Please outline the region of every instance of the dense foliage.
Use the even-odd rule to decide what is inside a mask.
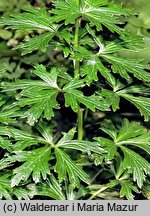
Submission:
[[[0,179],[0,195],[1,199],[71,199],[134,199],[139,197],[145,199],[150,197],[149,177],[150,173],[150,132],[146,123],[150,120],[150,76],[147,59],[142,60],[140,55],[134,53],[140,53],[144,46],[143,35],[131,30],[132,20],[136,19],[136,12],[132,9],[107,0],[72,0],[40,1],[33,6],[29,5],[21,9],[25,1],[20,1],[21,7],[16,9],[16,13],[10,15],[4,12],[0,22],[0,37],[8,42],[1,42],[2,58],[0,62],[1,91],[0,98],[0,141],[1,153],[0,168],[1,172]],[[12,51],[8,46],[13,47]]]

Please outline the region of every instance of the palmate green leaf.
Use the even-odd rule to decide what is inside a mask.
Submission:
[[[135,106],[137,107],[137,108],[140,112],[142,116],[144,116],[145,121],[148,121],[150,118],[150,98],[148,97],[142,97],[144,96],[148,96],[150,94],[149,92],[149,88],[143,87],[139,85],[138,87],[136,86],[132,86],[128,88],[124,88],[123,90],[120,90],[116,92],[119,96],[124,98],[130,102]],[[138,95],[143,94],[143,96],[135,96],[132,94],[140,94]]]
[[[57,84],[57,78],[58,72],[56,68],[52,68],[52,69],[49,74],[43,65],[37,65],[35,68],[34,74],[44,81],[36,80],[30,81],[24,80],[14,83],[2,83],[2,88],[6,91],[21,89],[22,91],[18,94],[16,98],[17,98],[18,102],[14,103],[22,107],[27,106],[28,104],[29,109],[21,116],[27,118],[30,125],[32,125],[39,119],[43,112],[44,112],[44,117],[48,120],[50,120],[53,115],[54,117],[54,113],[53,109],[58,109],[59,107],[58,103],[56,100],[56,98],[60,90]]]
[[[42,136],[39,136],[32,133],[28,131],[21,130],[11,127],[0,127],[0,135],[7,136],[13,140],[13,142],[16,141],[16,143],[10,146],[12,147],[13,152],[21,151],[30,146],[39,144],[49,144],[53,142],[53,139],[51,134],[51,130],[50,128],[45,126],[46,125],[39,124],[37,127],[38,130]]]
[[[74,24],[76,19],[80,17],[82,17],[90,22],[90,25],[96,26],[98,30],[101,30],[103,25],[113,32],[122,33],[123,30],[119,27],[118,28],[117,24],[121,24],[122,22],[120,18],[121,15],[126,16],[128,16],[131,12],[131,10],[123,9],[119,6],[114,4],[108,4],[108,1],[99,1],[101,2],[88,0],[86,1],[81,1],[79,4],[79,1],[73,0],[60,0],[62,1],[57,1],[55,4],[55,9],[51,12],[55,14],[54,19],[57,22],[64,20],[65,20],[65,24],[69,24],[70,23]]]
[[[114,140],[116,140],[118,132],[116,128],[112,122],[110,122],[112,121],[107,119],[104,121],[103,122],[101,125],[101,127],[102,125],[101,130],[107,134]]]
[[[12,156],[8,155],[7,157],[3,157],[0,161],[0,170],[3,170],[4,168],[8,168],[8,167],[13,165],[14,163],[15,161],[16,163],[16,158]]]
[[[60,142],[57,146],[61,147],[59,148],[71,149],[75,150],[79,150],[83,152],[85,152],[89,154],[92,152],[99,153],[97,154],[105,153],[105,151],[101,148],[100,147],[98,143],[97,142],[81,141],[75,140],[71,140],[73,141],[68,141],[61,143]]]
[[[119,131],[118,136],[116,140],[117,143],[122,145],[122,144],[134,146],[142,149],[148,153],[149,155],[150,153],[150,132],[148,131],[142,126],[141,125],[134,122],[129,123],[126,118],[123,122],[123,124],[121,130]]]
[[[16,49],[20,48],[22,50],[22,54],[24,55],[38,49],[44,52],[45,52],[47,47],[48,47],[49,43],[53,37],[53,36],[57,34],[57,29],[58,31],[59,26],[53,23],[52,19],[44,8],[37,8],[29,6],[24,9],[25,12],[19,14],[15,14],[9,17],[5,17],[0,20],[0,26],[4,25],[8,28],[10,28],[20,30],[27,30],[25,29],[32,30],[41,30],[43,33],[30,39],[24,43],[23,43],[19,45],[14,49]]]
[[[0,115],[0,122],[6,124],[11,123],[15,123],[16,121],[16,117],[20,117],[22,114],[22,113],[19,108],[19,107],[16,106],[12,104],[10,105],[5,104],[5,106],[1,108]]]
[[[23,95],[25,97],[20,98],[18,102],[18,105],[22,107],[28,105],[32,105],[32,106],[29,110],[24,113],[23,117],[25,117],[29,120],[27,121],[30,125],[34,125],[35,122],[39,119],[43,112],[44,112],[44,117],[48,120],[50,120],[53,115],[54,117],[54,113],[53,109],[59,109],[59,106],[56,100],[56,99],[58,92],[59,91],[53,90],[44,90],[32,88],[32,89],[25,91]]]
[[[112,110],[115,112],[118,108],[119,109],[120,98],[119,95],[118,96],[115,92],[105,89],[103,89],[99,92],[98,93],[104,97],[105,97],[105,98],[109,105],[110,104],[112,106]]]
[[[82,170],[80,166],[76,165],[76,164],[65,151],[65,150],[69,149],[81,151],[88,154],[97,153],[99,156],[106,152],[99,146],[98,142],[82,141],[73,140],[75,132],[76,132],[75,128],[71,129],[68,133],[63,133],[62,137],[58,142],[58,137],[56,138],[52,134],[52,127],[51,125],[47,127],[44,123],[40,123],[37,128],[42,136],[33,134],[29,132],[9,127],[0,127],[0,135],[5,136],[9,136],[13,143],[12,150],[12,156],[8,156],[0,161],[0,170],[11,165],[15,162],[18,161],[23,164],[18,166],[13,170],[14,175],[11,183],[12,187],[17,185],[22,181],[20,180],[26,181],[31,175],[34,182],[40,182],[41,177],[45,180],[50,172],[49,164],[51,148],[54,148],[54,153],[56,157],[56,169],[55,169],[58,174],[61,181],[65,180],[67,174],[73,187],[79,187],[80,181],[81,180],[87,183],[89,182],[88,175]],[[37,144],[44,145],[44,147],[37,148]],[[34,150],[30,150],[30,146],[34,146]]]
[[[87,30],[90,36],[92,36],[93,39],[96,44],[99,48],[99,50],[98,54],[103,53],[107,54],[110,53],[114,53],[122,50],[123,48],[122,44],[118,42],[117,44],[116,41],[110,41],[112,42],[106,41],[105,42],[101,36],[97,36],[95,31],[87,24],[86,26],[86,30]]]
[[[43,183],[38,186],[37,187],[37,195],[43,196],[47,196],[56,200],[66,200],[66,199],[63,193],[62,194],[62,189],[60,185],[54,176],[54,175],[51,174],[49,180],[47,180],[47,183]]]
[[[22,55],[25,55],[32,52],[34,50],[39,50],[43,52],[46,52],[47,46],[48,48],[49,43],[55,34],[54,32],[46,32],[42,34],[34,37],[15,47],[15,49],[21,49],[22,51]]]
[[[142,188],[143,182],[144,182],[147,175],[150,175],[150,165],[148,161],[135,151],[131,150],[130,147],[133,146],[139,148],[140,148],[146,152],[146,153],[150,154],[150,133],[142,126],[136,122],[128,122],[128,120],[124,120],[121,129],[118,131],[116,128],[115,132],[113,128],[113,135],[110,131],[112,127],[112,123],[108,122],[105,123],[101,129],[109,135],[110,135],[113,140],[113,141],[106,138],[101,137],[95,138],[100,144],[104,150],[108,151],[108,156],[105,156],[105,160],[111,160],[116,157],[118,149],[121,149],[124,155],[124,157],[121,168],[124,172],[125,170],[133,175],[133,180],[137,182],[138,187]],[[117,130],[118,132],[117,136],[116,135]],[[144,136],[145,138],[145,143],[144,140]],[[109,130],[109,126],[110,124],[110,128]]]
[[[66,179],[66,175],[68,174],[69,178],[69,180],[73,188],[75,187],[79,187],[80,185],[80,180],[88,184],[89,184],[89,177],[87,173],[85,172],[77,165],[75,163],[64,151],[58,148],[55,148],[56,164],[55,169],[58,174],[60,181],[62,181]]]
[[[77,49],[77,53],[71,55],[71,59],[80,60],[78,61],[83,61],[83,66],[81,66],[81,76],[86,76],[85,80],[88,85],[93,81],[97,81],[98,79],[98,72],[104,77],[109,84],[112,87],[116,85],[116,81],[114,77],[111,73],[109,69],[105,67],[101,61],[98,57],[98,55],[96,55],[91,52],[85,48],[84,47],[80,47]]]
[[[122,29],[117,26],[116,24],[121,24],[122,22],[120,18],[121,15],[126,16],[130,14],[131,12],[131,10],[127,10],[123,9],[118,5],[113,4],[109,3],[108,5],[108,1],[100,1],[100,3],[98,3],[94,1],[90,1],[86,0],[88,1],[83,1],[82,8],[80,9],[83,17],[84,17],[90,21],[90,24],[96,26],[98,30],[101,30],[102,28],[101,24],[102,25],[106,26],[110,31],[120,33],[118,34],[122,33]]]
[[[85,140],[80,141],[76,140],[72,140],[76,131],[74,128],[72,129],[67,133],[63,133],[63,137],[61,138],[57,144],[57,147],[66,149],[70,149],[77,150],[90,154],[94,152],[98,154],[105,153],[105,152],[101,147],[100,149],[100,145],[96,142],[84,141]]]
[[[89,60],[88,60],[84,62],[84,64],[81,69],[81,75],[84,76],[86,75],[86,81],[88,85],[94,80],[94,81],[98,81],[97,70],[98,72],[98,67],[96,63],[95,59],[91,60],[93,59]]]
[[[150,95],[149,88],[145,87],[141,85],[137,86],[131,85],[130,87],[126,87],[125,89],[125,86],[117,87],[117,85],[114,85],[113,87],[113,91],[105,89],[101,89],[101,91],[96,92],[101,95],[104,99],[105,97],[106,102],[110,104],[110,106],[112,106],[113,111],[116,111],[119,107],[120,97],[124,98],[125,99],[135,106],[140,112],[142,116],[144,116],[145,121],[148,121],[150,118],[150,98],[146,96],[148,96]],[[141,94],[144,96],[137,96]]]
[[[24,12],[25,10],[26,12],[19,14],[15,14],[10,17],[5,17],[0,20],[0,25],[5,25],[11,28],[20,30],[24,30],[28,29],[33,30],[39,30],[39,29],[48,31],[53,32],[55,32],[57,29],[57,25],[55,24],[53,24],[52,19],[48,14],[45,8],[37,8],[29,6],[29,7],[24,8]]]
[[[131,85],[126,88],[125,89],[125,85],[121,87],[123,88],[122,89],[120,88],[118,88],[118,90],[121,89],[120,91],[118,92],[124,93],[137,95],[137,94],[141,95],[140,94],[143,96],[149,96],[150,94],[150,92],[149,83],[145,82],[143,86],[143,84],[133,85]]]
[[[11,172],[3,172],[5,173],[1,173],[0,178],[0,199],[6,198],[4,199],[8,200],[12,200],[14,197],[14,195],[17,199],[21,200],[23,199],[28,200],[30,199],[29,194],[29,190],[22,186],[23,187],[18,187],[12,188],[11,185]]]
[[[46,68],[42,65],[37,65],[36,64],[35,69],[33,72],[36,76],[40,78],[42,80],[26,80],[22,79],[21,81],[19,80],[13,83],[2,82],[1,87],[5,91],[13,91],[19,89],[26,89],[30,87],[33,88],[33,87],[37,88],[36,87],[47,88],[54,88],[59,89],[58,85],[57,84],[57,77],[59,72],[56,68],[52,68],[50,72],[47,72]]]
[[[79,81],[80,85],[77,86],[76,83],[73,82],[68,85],[65,85],[63,89],[64,93],[65,101],[65,105],[66,107],[71,106],[71,107],[75,113],[76,112],[78,111],[78,103],[80,103],[84,105],[91,110],[94,111],[97,109],[104,111],[109,110],[109,107],[107,103],[103,99],[100,95],[98,95],[94,94],[90,96],[86,96],[79,90],[75,88],[79,87],[78,88],[83,85],[81,81]]]
[[[131,59],[125,59],[108,54],[101,54],[103,55],[99,55],[107,61],[112,64],[112,69],[114,73],[119,73],[121,77],[122,77],[128,80],[130,77],[129,75],[130,73],[134,75],[136,78],[141,80],[148,81],[150,80],[150,73],[143,70],[147,68],[147,66],[142,64],[141,65],[141,60]]]
[[[137,107],[140,112],[142,116],[144,116],[145,121],[148,121],[150,118],[150,98],[140,97],[142,96],[136,97],[132,96],[134,95],[126,94],[120,94],[120,96],[121,96],[132,103],[133,104]]]
[[[5,198],[7,200],[11,200],[12,198],[10,191],[11,191],[11,188],[10,181],[11,183],[10,179],[11,173],[1,173],[0,178],[0,199]]]
[[[0,136],[0,146],[2,149],[6,149],[7,151],[11,152],[12,148],[12,146],[9,140]]]
[[[18,187],[11,188],[12,190],[12,194],[14,194],[17,198],[19,200],[31,200],[29,199],[33,197],[30,197],[30,193],[28,189],[27,190],[24,186],[20,187],[22,186]]]
[[[146,176],[146,175],[150,175],[150,164],[147,160],[142,157],[137,153],[121,145],[120,147],[124,154],[123,169],[128,169],[128,172],[133,174],[133,180],[137,182],[137,184],[139,187],[140,189],[143,185],[144,180],[145,182]]]
[[[57,82],[58,70],[56,68],[52,68],[49,74],[48,72],[47,72],[45,67],[42,65],[38,65],[35,67],[36,71],[35,69],[34,74],[38,76],[40,78],[51,87],[56,88],[58,88]]]
[[[122,197],[125,197],[129,200],[133,200],[134,198],[134,196],[132,192],[133,191],[137,193],[138,193],[138,191],[137,187],[132,184],[131,182],[127,181],[123,181],[119,183],[121,184],[120,196]]]
[[[108,111],[109,109],[109,107],[107,103],[103,99],[101,96],[94,94],[90,96],[84,96],[82,92],[78,90],[74,89],[70,89],[66,91],[64,95],[65,97],[65,105],[66,107],[71,106],[71,107],[75,113],[76,112],[78,111],[78,103],[80,103],[84,105],[91,110],[94,111],[97,109],[103,111]]]
[[[120,143],[120,142],[125,141],[132,139],[134,139],[138,137],[143,137],[141,136],[145,135],[145,140],[147,136],[148,137],[149,137],[149,133],[143,126],[138,123],[134,122],[130,122],[126,119],[124,119],[122,123],[122,126],[120,130],[119,131],[118,135],[116,139],[116,141]],[[145,143],[148,144],[148,143],[149,142]]]
[[[31,133],[21,130],[9,127],[7,127],[6,129],[5,127],[5,132],[3,128],[3,134],[1,135],[5,135],[9,137],[9,138],[13,138],[16,142],[15,144],[11,145],[11,151],[20,151],[28,147],[28,146],[37,145],[39,141],[40,142],[45,141],[40,137],[36,136]]]
[[[105,156],[103,157],[100,157],[100,161],[99,159],[99,155],[96,154],[95,157],[96,155],[96,164],[102,162],[101,160],[103,160],[103,158],[106,158],[104,159],[108,162],[112,160],[116,154],[117,152],[117,147],[114,142],[106,138],[100,137],[94,139],[100,144],[100,146],[108,153],[102,156]]]
[[[96,142],[94,142],[73,140],[74,135],[76,131],[75,128],[73,128],[67,133],[63,133],[63,137],[58,141],[56,147],[55,146],[56,165],[55,169],[59,176],[60,181],[64,181],[62,180],[66,179],[66,175],[68,174],[69,180],[73,188],[74,187],[79,187],[80,183],[80,179],[81,180],[84,182],[89,183],[89,178],[87,174],[77,165],[75,163],[63,149],[69,149],[81,151],[84,153],[91,154],[96,153],[99,155],[103,155],[101,154],[106,152],[100,147],[100,145]]]
[[[49,164],[48,163],[50,159],[50,147],[42,147],[31,151],[16,151],[15,154],[16,160],[20,162],[24,162],[22,165],[14,169],[13,172],[15,174],[13,178],[12,177],[11,186],[13,187],[19,184],[21,180],[22,180],[26,181],[32,173],[33,182],[34,180],[36,183],[40,181],[41,177],[41,175],[44,180],[46,179],[48,174],[50,174]]]
[[[75,20],[79,17],[81,16],[79,4],[79,1],[73,0],[58,0],[60,1],[56,1],[55,5],[55,9],[51,11],[53,12],[52,13],[56,15],[55,17],[54,15],[54,20],[57,22],[64,20],[66,25],[70,23],[75,23]]]

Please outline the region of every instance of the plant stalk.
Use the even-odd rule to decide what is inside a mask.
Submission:
[[[108,187],[107,185],[106,187],[104,187],[100,189],[91,195],[88,199],[88,200],[92,200],[98,195],[102,192],[106,190]]]
[[[80,21],[79,17],[76,21],[75,28],[75,33],[74,44],[74,48],[77,49],[78,49],[79,45],[79,29],[80,25]],[[75,77],[79,76],[80,70],[80,62],[77,60],[75,60],[74,63],[74,67],[75,71],[74,69],[74,75]]]
[[[83,133],[84,135],[83,128],[83,109],[81,108],[79,102],[78,105],[78,111],[77,116],[78,132],[78,140],[82,140],[83,138]],[[80,19],[79,17],[76,21],[75,27],[75,31],[74,46],[75,50],[78,49],[79,45],[79,33],[80,23]],[[76,77],[80,75],[80,62],[78,60],[74,60],[74,77]]]
[[[78,106],[78,140],[82,140],[83,138],[83,132],[84,134],[83,129],[83,110],[80,106],[79,104]]]

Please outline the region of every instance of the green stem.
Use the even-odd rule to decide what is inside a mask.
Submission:
[[[83,130],[83,110],[80,106],[79,104],[78,106],[78,140],[82,140],[83,139],[83,135],[84,131]]]
[[[78,140],[82,140],[83,138],[83,133],[84,135],[83,128],[83,109],[81,109],[79,102],[78,105],[78,111],[77,115],[78,131]],[[79,33],[80,23],[80,19],[79,17],[76,21],[75,27],[75,31],[74,46],[75,50],[78,49],[79,45]],[[74,63],[74,77],[76,77],[80,75],[80,62],[77,60],[75,60]]]
[[[107,187],[104,187],[100,189],[93,194],[91,195],[93,196],[89,197],[88,201],[89,200],[93,200],[93,198],[94,198],[100,194],[100,193],[104,191],[109,187],[105,186]]]
[[[98,176],[103,170],[101,168],[94,176],[91,180],[90,183],[91,185],[93,183]]]
[[[79,17],[76,21],[75,28],[75,33],[74,44],[74,48],[77,49],[78,49],[79,45],[79,32],[80,20]],[[74,75],[75,77],[79,75],[80,67],[80,62],[77,60],[75,60],[74,63],[74,70],[75,68]]]

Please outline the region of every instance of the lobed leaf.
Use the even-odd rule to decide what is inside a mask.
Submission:
[[[55,148],[56,164],[55,168],[60,180],[61,181],[65,180],[67,173],[69,177],[69,180],[73,188],[76,187],[80,187],[80,180],[88,184],[89,182],[89,178],[87,173],[85,172],[77,165],[75,163],[64,151],[58,148]]]
[[[32,173],[33,182],[34,180],[36,183],[40,181],[41,177],[41,175],[44,180],[47,178],[47,174],[50,174],[49,164],[48,163],[50,159],[50,147],[43,147],[30,151],[17,151],[15,152],[16,156],[15,156],[17,161],[21,162],[25,162],[20,166],[18,167],[13,170],[14,174],[15,174],[13,178],[12,177],[11,186],[13,187],[19,184],[21,180],[22,180],[26,181]]]
[[[122,77],[128,80],[131,77],[127,74],[130,73],[132,73],[136,78],[141,80],[148,81],[150,80],[150,73],[149,73],[143,70],[146,69],[146,66],[140,63],[141,61],[142,60],[138,60],[132,59],[132,60],[120,58],[121,57],[117,57],[107,54],[102,54],[101,57],[103,57],[107,61],[112,64],[112,69],[114,73],[119,73],[121,77]]]
[[[53,11],[51,12],[57,16],[54,16],[54,20],[57,22],[64,20],[66,25],[70,23],[74,24],[76,19],[81,15],[78,1],[72,0],[68,0],[62,1],[64,0],[58,0],[60,1],[56,1],[55,5],[55,9],[51,10]]]
[[[7,200],[11,200],[12,198],[10,191],[11,191],[10,178],[10,173],[1,173],[0,178],[0,199],[5,198]]]
[[[127,10],[122,9],[119,5],[111,4],[110,2],[108,5],[108,1],[98,3],[94,3],[94,1],[85,1],[84,4],[81,9],[82,16],[89,20],[91,25],[93,26],[93,25],[97,27],[97,30],[101,30],[102,29],[102,25],[106,26],[110,31],[114,32],[114,31],[120,34],[122,33],[122,29],[117,26],[117,24],[121,24],[122,22],[120,18],[121,14],[122,15],[126,16],[130,14],[131,11],[129,9]]]
[[[40,30],[38,29],[46,30],[52,32],[56,31],[57,27],[57,25],[53,23],[51,18],[48,14],[44,8],[37,8],[29,6],[23,9],[27,12],[23,12],[22,14],[16,14],[12,15],[9,17],[3,17],[0,21],[0,25],[4,25],[9,26],[14,29],[23,30],[29,29],[32,30]]]
[[[137,193],[138,193],[138,191],[137,187],[132,184],[132,183],[127,181],[123,181],[122,183],[121,181],[121,186],[120,195],[121,197],[125,197],[129,200],[133,200],[134,198],[134,196],[132,192],[133,191]]]
[[[54,32],[46,32],[42,34],[34,37],[15,47],[15,49],[21,49],[22,51],[22,55],[26,55],[26,54],[30,53],[35,50],[39,50],[43,52],[46,52],[47,46],[48,48],[49,43],[55,34]]]
[[[43,196],[47,196],[56,200],[64,200],[66,199],[62,191],[62,189],[60,185],[54,176],[54,174],[53,176],[51,173],[50,178],[47,183],[48,184],[44,183],[43,183],[37,187],[38,191],[38,194],[37,195]]]
[[[123,169],[127,169],[129,173],[132,173],[133,175],[133,180],[138,182],[137,183],[137,184],[140,189],[143,185],[144,180],[145,182],[146,175],[150,175],[150,165],[148,161],[142,157],[137,153],[128,148],[124,147],[125,146],[120,146],[120,147],[124,154]]]
[[[117,93],[121,96],[130,102],[135,106],[137,107],[137,108],[140,112],[142,116],[144,116],[145,121],[148,121],[150,118],[150,98],[148,98],[140,96],[137,97],[130,94],[127,94]]]
[[[123,173],[125,170],[129,173],[133,174],[133,180],[137,182],[137,186],[141,188],[145,180],[147,175],[150,175],[150,166],[149,162],[145,159],[138,153],[134,150],[130,149],[130,146],[132,146],[140,148],[145,151],[149,154],[150,152],[150,145],[149,147],[150,139],[150,133],[142,126],[136,122],[128,122],[128,120],[124,120],[122,124],[122,126],[118,133],[115,133],[119,130],[114,130],[114,126],[108,122],[105,123],[103,128],[101,129],[105,132],[109,135],[110,135],[113,140],[113,141],[106,138],[100,137],[95,138],[100,144],[103,148],[105,150],[109,152],[105,155],[105,160],[111,160],[116,157],[117,153],[119,153],[118,150],[119,149],[123,152],[124,156],[124,159],[119,169],[119,173]],[[112,127],[113,131],[111,133],[111,129]],[[144,136],[145,138],[145,143],[144,140]],[[111,126],[109,129],[109,125]]]

